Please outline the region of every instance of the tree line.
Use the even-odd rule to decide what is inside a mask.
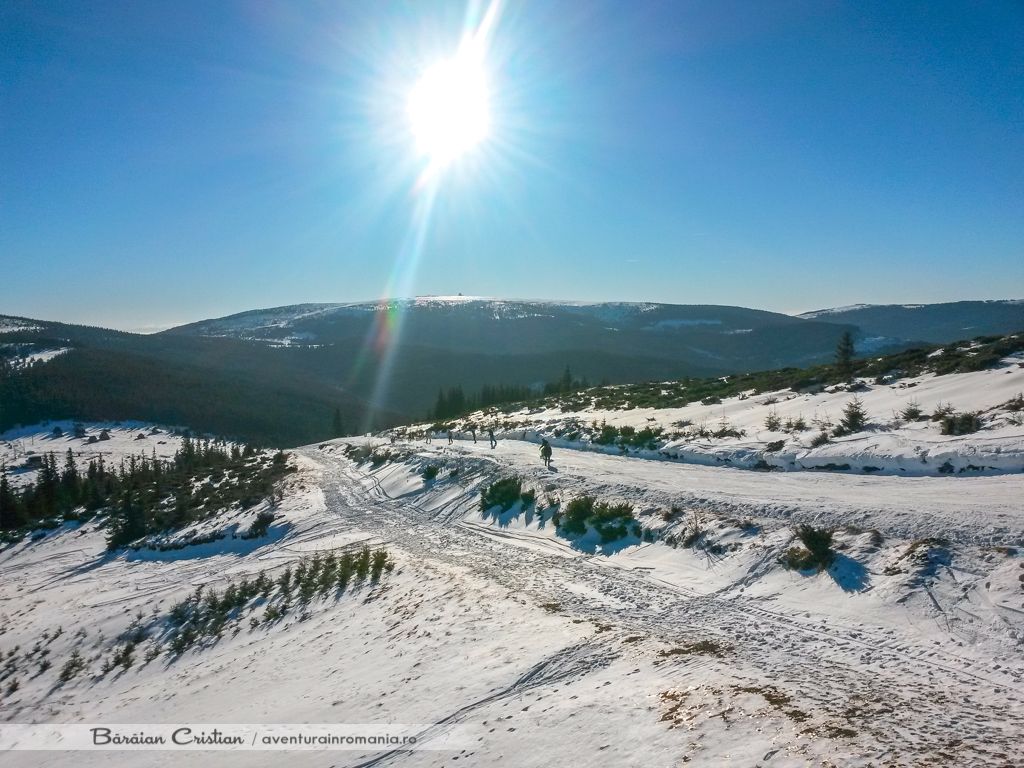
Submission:
[[[53,525],[62,520],[84,520],[102,510],[108,511],[108,547],[114,549],[152,533],[179,529],[234,503],[249,508],[272,494],[274,482],[289,471],[285,453],[277,452],[273,457],[250,446],[228,445],[185,437],[179,450],[168,460],[142,454],[129,456],[113,466],[100,455],[81,468],[69,448],[61,465],[53,452],[43,455],[35,481],[21,489],[12,488],[5,472],[0,474],[0,531],[13,531],[39,525]]]
[[[540,389],[526,385],[508,384],[484,385],[476,395],[466,395],[461,385],[439,390],[437,401],[427,417],[440,421],[460,416],[487,407],[517,402],[524,402],[540,397],[576,392],[591,387],[586,378],[576,379],[568,366],[558,379],[545,383]]]

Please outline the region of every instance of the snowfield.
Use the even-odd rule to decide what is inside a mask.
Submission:
[[[18,647],[16,671],[0,673],[0,716],[5,722],[362,723],[448,723],[474,726],[475,744],[460,752],[307,752],[302,765],[678,766],[695,765],[829,766],[1012,765],[1024,762],[1024,479],[1021,475],[889,477],[823,472],[766,473],[557,448],[551,471],[541,466],[535,444],[517,440],[408,442],[338,440],[298,450],[274,523],[265,539],[231,539],[164,553],[141,550],[107,554],[96,522],[67,526],[0,550],[0,649],[6,658]],[[265,609],[258,601],[216,641],[168,655],[161,616],[201,584],[213,589],[262,570],[273,578],[311,552],[346,552],[365,544],[387,547],[397,566],[378,583],[315,599],[274,623],[248,624]],[[646,533],[603,545],[593,534],[568,539],[555,531],[554,513],[582,493],[629,503]],[[835,527],[835,562],[822,573],[789,571],[779,563],[798,521]],[[292,757],[276,752],[201,753],[148,752],[144,764],[279,765]],[[139,765],[135,753],[12,752],[4,765]],[[536,504],[480,510],[480,490],[513,474],[537,493]],[[148,631],[130,666],[100,674],[122,635],[138,615]],[[87,670],[62,684],[56,674],[76,647],[88,662]],[[376,462],[349,459],[354,449],[377,452]],[[687,546],[684,534],[696,528],[702,535]],[[423,479],[427,466],[437,467],[436,480]]]
[[[787,390],[727,398],[716,404],[693,403],[677,408],[582,409],[538,408],[501,413],[494,409],[477,412],[453,423],[459,438],[467,437],[470,424],[479,432],[493,426],[499,436],[535,441],[547,438],[554,446],[618,453],[628,452],[615,445],[599,445],[592,438],[603,427],[661,430],[658,448],[629,448],[628,454],[696,464],[785,471],[820,470],[911,476],[954,474],[977,475],[1024,472],[1024,411],[1011,409],[1010,403],[1024,396],[1024,357],[1005,358],[1001,367],[977,372],[913,377],[882,385],[860,379],[852,389],[840,385],[815,393],[797,393]],[[967,435],[944,435],[929,415],[942,408],[980,414],[984,428]],[[868,412],[865,429],[815,446],[813,441],[823,430],[832,431],[843,416],[843,409],[856,397]],[[922,421],[908,421],[900,415],[911,403],[922,409]],[[418,434],[430,426],[423,424],[397,434]],[[804,428],[784,430],[785,423],[803,420]],[[781,428],[768,429],[769,416],[778,418]],[[725,430],[736,434],[716,438],[706,434]]]
[[[79,467],[86,467],[91,460],[102,458],[110,466],[133,455],[171,459],[181,446],[182,437],[170,428],[143,422],[77,422],[68,419],[45,424],[11,429],[0,434],[0,468],[5,469],[12,487],[18,488],[35,481],[37,470],[32,458],[54,453],[59,467],[63,465],[67,452],[71,450]],[[75,425],[81,426],[80,437],[75,434]],[[98,439],[105,430],[109,439]],[[60,435],[55,437],[54,428],[60,429]]]

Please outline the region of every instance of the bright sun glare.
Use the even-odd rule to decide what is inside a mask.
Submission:
[[[432,164],[445,165],[471,150],[486,138],[490,129],[489,96],[486,77],[480,58],[467,51],[463,51],[451,59],[439,62],[427,69],[411,91],[408,102],[408,114],[418,153],[427,157]]]

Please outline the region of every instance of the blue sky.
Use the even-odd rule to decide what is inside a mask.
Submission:
[[[6,2],[0,15],[0,312],[135,329],[290,303],[374,299],[397,284],[411,293],[733,304],[791,312],[857,302],[917,302],[1024,296],[1024,8],[1019,2],[529,2],[503,4],[487,60],[492,94],[493,139],[440,177],[433,207],[417,218],[419,166],[404,121],[406,94],[426,64],[455,50],[468,12],[464,3]],[[409,256],[418,226],[426,233]]]

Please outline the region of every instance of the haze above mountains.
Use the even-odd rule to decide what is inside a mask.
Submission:
[[[831,360],[840,335],[850,330],[860,355],[885,353],[924,343],[940,343],[1024,329],[1024,301],[970,301],[924,305],[860,305],[810,312],[797,316],[731,306],[637,303],[583,303],[499,300],[470,297],[429,297],[385,302],[298,305],[246,312],[145,335],[24,318],[0,317],[0,353],[10,364],[0,383],[0,429],[51,418],[145,419],[285,445],[311,442],[330,435],[333,411],[339,410],[346,431],[360,431],[424,417],[441,387],[461,386],[470,394],[487,385],[537,386],[560,377],[567,365],[578,379],[615,383],[706,376],[822,363]]]

